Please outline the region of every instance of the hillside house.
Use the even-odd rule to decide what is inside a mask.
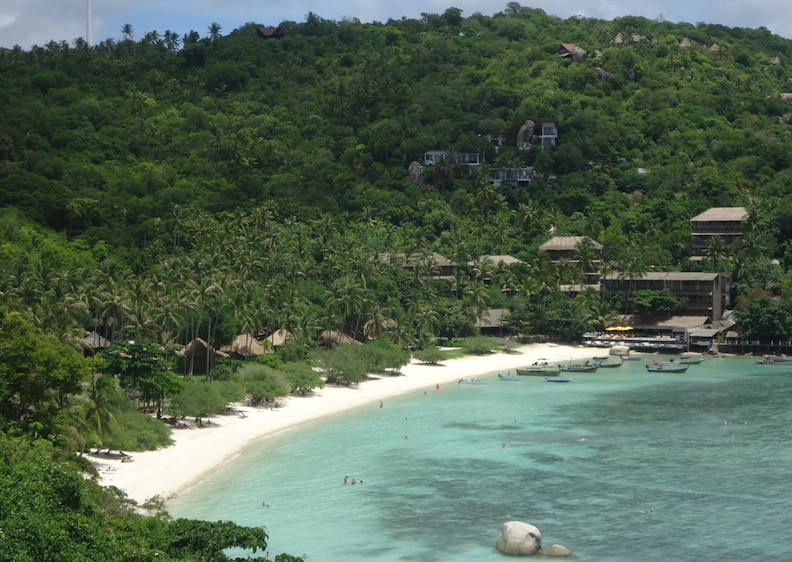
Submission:
[[[583,49],[575,44],[565,43],[560,43],[556,56],[570,59],[575,62],[581,62],[587,57],[588,53]]]
[[[505,143],[506,135],[504,132],[491,132],[479,136],[481,136],[496,147],[496,149],[503,145]]]
[[[529,186],[534,177],[534,167],[523,167],[521,168],[493,168],[489,170],[490,175],[492,182],[495,187],[500,187],[502,183],[507,182],[516,187],[525,187]]]
[[[427,254],[415,254],[408,256],[404,253],[390,254],[381,254],[379,257],[380,261],[397,265],[410,272],[414,272],[416,268],[423,267],[427,269],[431,277],[438,279],[453,279],[457,268],[457,264],[436,252],[432,252]]]
[[[537,121],[539,145],[543,150],[551,149],[556,147],[557,141],[559,135],[558,128],[558,122],[551,120]]]
[[[460,151],[454,152],[444,149],[427,150],[424,154],[424,166],[430,166],[435,165],[446,159],[452,158],[455,163],[460,165],[475,166],[479,166],[485,162],[485,156],[483,152],[473,151]]]
[[[283,37],[283,32],[280,26],[271,26],[263,27],[257,27],[256,32],[257,36],[264,39],[278,39]]]
[[[742,238],[742,225],[748,213],[744,207],[714,207],[690,219],[692,230],[692,260],[702,260],[706,255],[710,239],[714,236],[721,237],[729,247]]]

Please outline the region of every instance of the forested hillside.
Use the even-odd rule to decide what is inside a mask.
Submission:
[[[214,24],[205,35],[123,29],[123,38],[91,47],[80,41],[0,51],[0,168],[3,251],[2,290],[6,308],[20,310],[54,336],[112,323],[114,335],[130,327],[164,343],[188,339],[185,318],[222,316],[230,334],[245,326],[256,330],[336,328],[361,336],[365,322],[382,317],[412,324],[399,342],[407,344],[428,334],[460,335],[474,324],[468,311],[491,306],[524,309],[581,273],[543,264],[535,249],[551,234],[587,235],[602,243],[613,270],[729,266],[742,292],[777,285],[789,264],[792,103],[781,94],[792,92],[792,43],[763,30],[682,24],[628,17],[605,21],[583,18],[560,19],[510,2],[502,14],[468,16],[457,9],[384,23],[333,22],[309,12],[304,22],[281,22],[272,36],[262,26],[275,22],[250,23],[225,35]],[[690,264],[690,218],[709,206],[748,206],[751,228],[743,246],[725,249],[725,258]],[[386,253],[428,254],[434,250],[464,266],[451,291],[430,285],[416,267],[411,274],[378,258]],[[407,169],[429,149],[484,152],[486,160],[481,174],[469,174],[446,161],[411,178]],[[517,150],[517,132],[528,121],[555,120],[560,134],[554,150]],[[534,268],[500,273],[486,286],[477,259],[484,254],[514,254]],[[531,186],[492,185],[488,168],[533,167]],[[558,56],[562,43],[586,50],[586,56]],[[498,150],[482,135],[502,131],[507,142]],[[428,327],[414,325],[419,309],[431,318]],[[533,329],[552,333],[553,327],[536,317]],[[222,288],[222,299],[205,293],[214,285]]]
[[[90,446],[141,451],[168,443],[165,425],[138,411],[143,404],[176,417],[204,415],[244,396],[259,400],[320,387],[318,365],[331,383],[359,381],[370,368],[399,368],[413,351],[430,362],[439,360],[433,344],[477,334],[488,309],[506,309],[510,333],[546,334],[567,342],[614,323],[625,302],[620,295],[588,289],[564,293],[562,285],[580,285],[592,268],[630,278],[652,270],[725,270],[733,275],[738,301],[754,318],[746,336],[789,338],[792,268],[792,43],[765,30],[671,23],[627,16],[609,22],[578,17],[562,20],[512,2],[500,14],[468,15],[455,8],[420,18],[368,24],[328,21],[310,12],[303,22],[254,22],[224,34],[216,25],[185,35],[124,27],[118,39],[91,46],[82,41],[0,51],[0,531],[0,560],[223,560],[223,546],[267,547],[264,530],[133,514],[121,493],[103,491],[77,473],[97,474],[78,454]],[[198,338],[217,349],[244,332],[264,337],[280,329],[291,335],[290,342],[260,363],[241,361],[212,370],[207,354],[205,386],[190,380],[196,361],[175,352]],[[713,206],[747,207],[740,243],[710,245],[705,259],[691,262],[691,217]],[[602,244],[602,261],[581,243],[573,260],[551,261],[538,247],[554,235],[587,235]],[[555,147],[518,149],[518,135],[527,122],[556,124]],[[378,343],[317,352],[322,332]],[[101,359],[83,359],[86,331],[115,344]],[[493,184],[490,173],[495,170],[530,169],[530,182]],[[482,165],[457,165],[459,154],[484,154]],[[428,150],[447,150],[448,157],[421,168]],[[435,252],[458,265],[445,274]],[[490,143],[491,133],[503,133],[503,146]],[[488,255],[518,257],[512,265]]]

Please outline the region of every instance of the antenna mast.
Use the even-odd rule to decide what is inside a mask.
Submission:
[[[86,25],[86,36],[87,42],[89,46],[93,46],[92,21],[92,0],[87,0]]]

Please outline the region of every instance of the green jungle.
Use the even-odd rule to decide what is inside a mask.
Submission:
[[[610,21],[578,17],[561,19],[511,1],[502,13],[465,15],[457,8],[386,22],[330,21],[310,12],[303,22],[249,23],[226,33],[216,24],[184,35],[123,27],[118,36],[93,46],[80,39],[0,52],[0,561],[225,560],[224,548],[238,546],[265,551],[265,529],[170,518],[160,497],[138,507],[119,490],[97,486],[97,471],[83,454],[92,449],[141,451],[169,444],[171,427],[162,421],[206,416],[243,399],[258,405],[292,393],[307,394],[326,383],[355,384],[371,371],[398,370],[413,355],[431,363],[448,356],[436,346],[461,343],[471,353],[503,348],[504,341],[480,335],[479,322],[488,309],[507,309],[506,334],[574,342],[585,332],[605,330],[624,312],[672,312],[682,305],[664,294],[644,294],[634,301],[606,291],[563,292],[561,286],[581,284],[595,262],[599,271],[634,276],[650,271],[730,272],[743,334],[787,339],[792,332],[792,41],[755,29],[623,17]],[[704,259],[691,261],[691,218],[714,206],[748,210],[739,244],[711,244]],[[262,338],[280,330],[290,337],[275,353],[220,362],[207,350],[229,345],[240,333]],[[558,235],[588,237],[602,245],[601,256],[581,243],[574,260],[551,261],[538,247]],[[527,122],[556,124],[558,136],[547,148],[522,135]],[[109,346],[94,356],[84,343],[88,331]],[[525,170],[527,181],[491,179],[504,170]],[[439,275],[435,253],[457,264],[449,275]],[[328,345],[320,334],[370,343]],[[520,260],[508,266],[486,256],[511,256]],[[428,164],[424,153],[435,150],[442,157]],[[300,559],[280,553],[280,562]]]

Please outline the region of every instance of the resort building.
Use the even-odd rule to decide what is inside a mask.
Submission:
[[[714,207],[690,219],[692,230],[692,260],[702,260],[706,255],[710,240],[714,236],[720,237],[730,247],[743,236],[742,224],[748,213],[744,207]]]
[[[673,272],[648,272],[638,277],[622,277],[617,273],[607,275],[602,280],[602,286],[612,293],[620,293],[629,296],[640,290],[654,290],[659,291],[667,289],[676,296],[687,299],[686,314],[693,316],[705,316],[714,321],[720,320],[726,311],[732,309],[731,292],[731,275],[727,273]]]
[[[568,292],[578,292],[586,287],[598,288],[600,280],[600,271],[602,244],[586,236],[555,236],[540,246],[539,250],[545,252],[547,256],[553,263],[557,264],[563,261],[570,263],[578,263],[587,245],[591,249],[590,262],[583,273],[585,277],[584,287],[577,285],[568,287]]]
[[[458,264],[435,252],[423,254],[415,254],[408,256],[404,253],[390,254],[381,254],[379,257],[380,261],[395,264],[403,268],[408,271],[414,271],[418,268],[424,267],[428,271],[430,276],[437,279],[453,279]]]

